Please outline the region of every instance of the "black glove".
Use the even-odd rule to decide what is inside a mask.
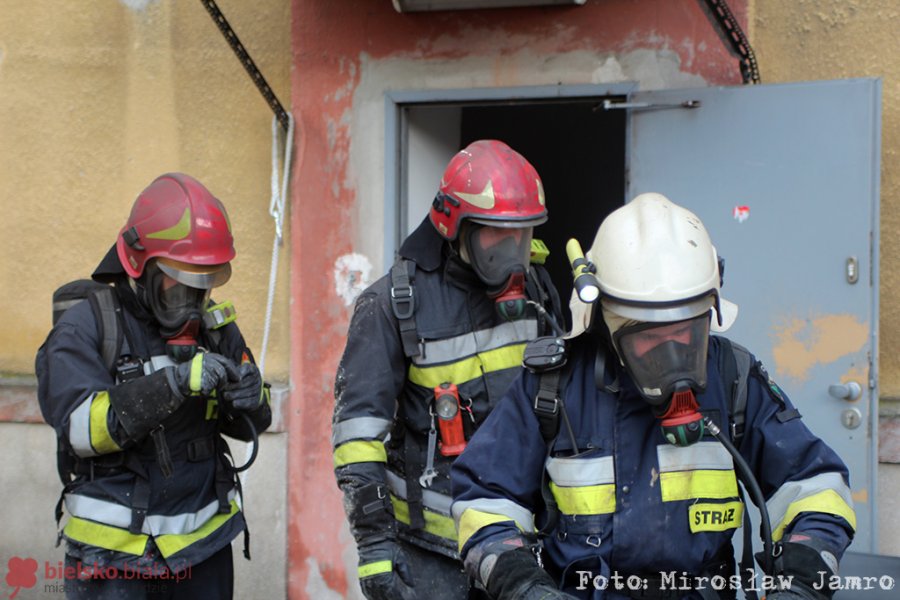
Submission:
[[[486,587],[490,596],[496,600],[566,600],[574,597],[559,590],[555,583],[548,573],[538,565],[530,547],[520,547],[513,550],[507,551],[500,554],[490,572]]]
[[[244,411],[251,411],[257,409],[264,401],[262,377],[258,368],[254,363],[244,362],[238,368],[239,381],[235,383],[229,382],[222,389],[222,398],[226,407]]]
[[[383,540],[372,544],[359,546],[359,577],[361,589],[368,600],[415,600],[417,596],[413,588],[414,582],[409,566],[407,556],[394,540]]]
[[[803,537],[807,539],[780,543],[781,553],[775,558],[774,567],[776,584],[780,579],[790,578],[790,583],[781,585],[766,596],[770,600],[830,600],[835,592],[826,586],[821,589],[813,588],[822,580],[823,574],[826,581],[837,571],[838,562],[835,555],[826,544],[816,539]]]
[[[173,388],[185,396],[209,397],[215,389],[224,387],[228,382],[238,382],[240,378],[239,371],[231,360],[217,353],[199,352],[191,360],[170,368],[172,375],[170,382]]]

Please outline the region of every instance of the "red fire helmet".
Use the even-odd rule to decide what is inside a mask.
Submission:
[[[542,183],[535,169],[524,157],[504,143],[496,140],[478,140],[456,154],[446,168],[430,212],[430,220],[442,237],[452,241],[458,236],[460,224],[464,219],[495,227],[523,228],[539,225],[548,219]]]
[[[158,258],[162,267],[174,278],[189,286],[208,289],[225,283],[231,274],[230,263],[235,255],[230,223],[224,206],[196,179],[181,173],[168,173],[157,178],[139,195],[132,208],[130,215],[117,240],[117,254],[124,269],[131,278],[141,277],[149,259]]]

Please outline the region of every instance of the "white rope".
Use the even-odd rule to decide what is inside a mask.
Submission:
[[[276,116],[272,119],[272,144],[271,199],[268,213],[274,218],[275,234],[273,245],[264,326],[263,339],[258,364],[260,372],[264,378],[265,370],[265,362],[268,346],[277,277],[280,247],[283,243],[283,227],[287,195],[293,143],[294,127],[294,117],[288,113],[289,127],[284,142],[283,159],[279,166],[279,123]],[[281,175],[279,183],[279,168]]]
[[[272,119],[272,148],[271,199],[268,213],[274,218],[275,230],[269,279],[268,293],[264,326],[263,339],[258,362],[258,368],[264,381],[265,363],[269,338],[276,286],[280,247],[283,243],[283,225],[288,186],[292,152],[294,128],[294,120],[292,115],[288,114],[289,126],[284,142],[284,152],[283,159],[279,166],[279,124],[276,116]],[[246,446],[243,465],[248,462],[252,454],[253,448],[251,443]],[[246,481],[249,471],[244,471],[239,474],[242,486],[246,487]],[[279,185],[279,168],[281,172],[281,180]]]

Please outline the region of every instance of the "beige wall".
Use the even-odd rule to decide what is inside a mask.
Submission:
[[[97,0],[78,2],[0,0],[0,374],[32,375],[33,358],[50,325],[51,292],[64,281],[88,275],[113,242],[137,194],[159,173],[176,170],[194,175],[225,203],[233,223],[237,250],[232,281],[214,297],[233,300],[239,312],[239,323],[252,349],[259,351],[262,338],[274,230],[269,216],[272,113],[200,2],[165,0]],[[219,6],[285,107],[290,107],[290,0],[219,0]],[[266,368],[269,378],[288,379],[288,251],[282,248],[279,285]]]

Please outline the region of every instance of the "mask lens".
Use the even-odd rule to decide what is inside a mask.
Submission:
[[[619,330],[615,335],[616,344],[625,365],[642,395],[652,404],[660,404],[670,397],[678,383],[684,382],[699,392],[706,387],[706,363],[709,333],[709,314],[705,313],[687,320],[664,323],[644,323]]]
[[[151,269],[150,276],[150,302],[154,315],[162,326],[169,328],[176,328],[182,326],[191,316],[200,316],[208,303],[210,290],[195,288],[179,283],[158,269]]]
[[[488,285],[495,286],[504,283],[511,274],[518,270],[524,271],[529,261],[531,248],[532,228],[503,228],[474,225],[469,230],[466,239],[468,253],[473,267],[480,279]]]

